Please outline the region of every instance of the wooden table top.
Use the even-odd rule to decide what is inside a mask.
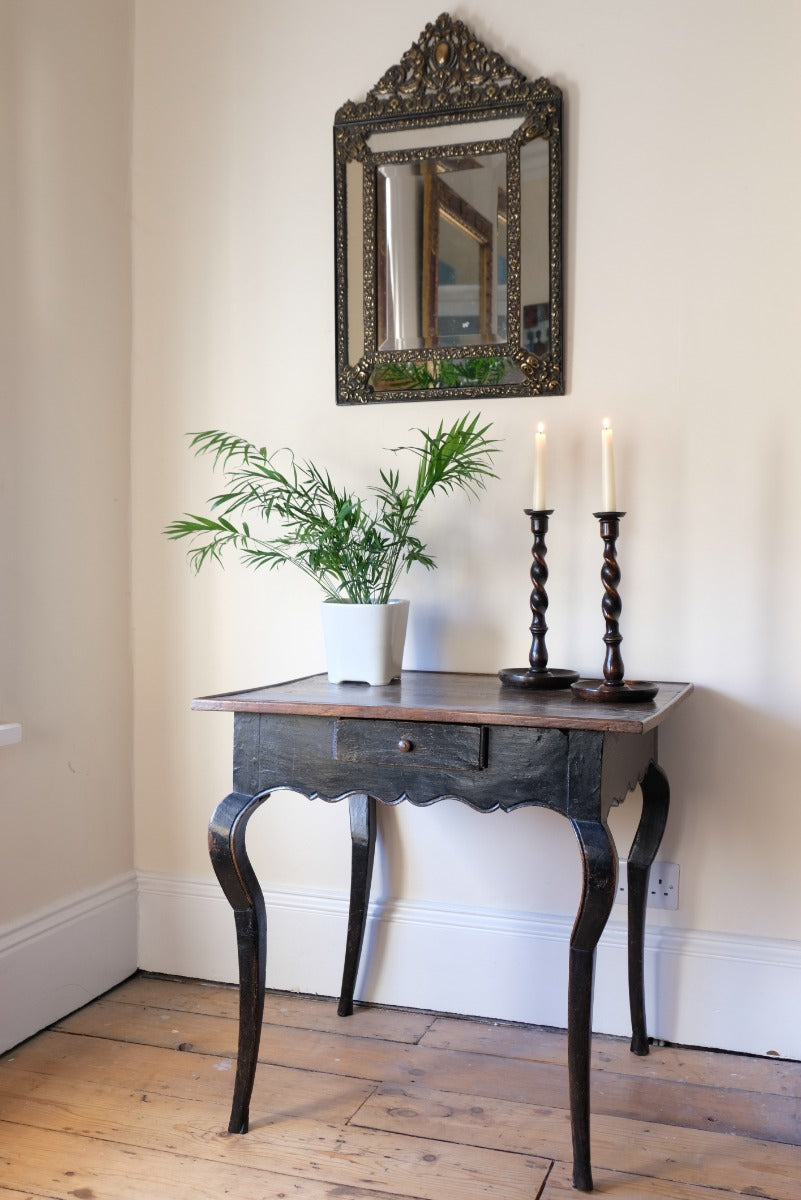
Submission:
[[[644,734],[662,722],[674,708],[691,694],[694,685],[686,683],[660,683],[655,700],[644,703],[622,704],[582,700],[569,690],[535,691],[503,686],[496,675],[444,672],[404,671],[399,681],[383,686],[347,683],[331,684],[324,673],[263,687],[193,699],[192,709],[251,713],[346,717],[569,729]]]

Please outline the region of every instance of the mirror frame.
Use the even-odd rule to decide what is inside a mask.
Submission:
[[[563,277],[562,96],[560,89],[544,77],[532,82],[478,40],[466,26],[445,13],[426,27],[398,64],[390,68],[360,103],[346,102],[336,113],[334,128],[336,334],[336,399],[338,404],[407,401],[469,397],[564,395]],[[385,161],[418,163],[454,151],[454,146],[436,144],[435,129],[517,118],[517,126],[509,137],[468,143],[473,154],[506,153],[507,189],[507,342],[500,343],[381,351],[377,342],[378,314],[377,287],[381,267],[378,261],[377,169]],[[543,356],[533,354],[522,345],[520,150],[536,137],[548,143],[548,206],[549,348]],[[440,380],[423,386],[377,389],[372,382],[374,371],[386,364],[397,369],[422,361],[439,364],[446,360],[466,366],[464,384],[443,387]],[[355,198],[360,232],[361,275],[348,281],[348,214],[347,165],[361,165],[362,196]],[[368,143],[373,135],[431,129],[433,143],[418,146],[419,134],[410,139],[415,145],[391,153],[375,154]],[[351,362],[349,316],[354,310],[363,314],[363,351]],[[487,360],[499,365],[510,359],[519,382],[497,381],[497,373],[482,374]],[[466,152],[461,129],[457,152]]]

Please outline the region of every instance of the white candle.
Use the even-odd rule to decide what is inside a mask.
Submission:
[[[542,511],[546,509],[546,436],[543,423],[538,423],[535,439],[535,471],[533,495],[533,510]]]
[[[617,511],[613,439],[613,434],[609,420],[605,418],[602,429],[602,511],[607,512]]]

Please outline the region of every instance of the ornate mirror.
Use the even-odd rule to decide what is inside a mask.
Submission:
[[[337,111],[334,128],[335,166],[336,338],[337,402],[341,404],[432,399],[462,396],[563,395],[561,92],[545,78],[532,82],[479,42],[465,25],[444,14],[426,28],[397,65],[388,70],[361,103],[348,102]]]

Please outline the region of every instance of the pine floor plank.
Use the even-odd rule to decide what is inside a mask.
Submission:
[[[3,1128],[46,1131],[39,1141],[49,1144],[53,1135],[78,1135],[89,1145],[117,1146],[120,1158],[159,1151],[170,1157],[217,1166],[223,1162],[238,1172],[262,1170],[297,1179],[321,1179],[338,1188],[367,1187],[383,1193],[413,1195],[424,1200],[486,1200],[500,1180],[508,1200],[535,1196],[546,1177],[551,1163],[534,1157],[433,1140],[423,1135],[405,1139],[387,1131],[329,1123],[292,1112],[291,1096],[287,1114],[268,1125],[255,1124],[247,1136],[227,1135],[220,1128],[216,1107],[206,1101],[183,1102],[180,1108],[170,1099],[106,1085],[89,1084],[76,1079],[68,1097],[61,1083],[42,1074],[20,1071],[0,1075],[0,1148]]]
[[[354,1017],[342,1018],[337,1015],[335,999],[268,992],[265,999],[264,1024],[301,1028],[313,1028],[321,1031],[342,1032],[343,1024],[358,1021],[358,1036],[417,1043],[436,1020],[436,1014],[409,1010],[382,1008],[369,1005],[356,1006]],[[105,999],[111,1002],[118,998],[125,1003],[146,1006],[164,1007],[165,984],[175,985],[169,989],[169,1007],[177,1011],[200,1013],[237,1019],[237,990],[229,985],[167,979],[142,975],[134,978],[106,995]]]
[[[239,1167],[234,1174],[228,1163],[120,1144],[63,1132],[49,1132],[45,1139],[39,1130],[0,1123],[0,1167],[11,1180],[35,1180],[23,1194],[38,1199],[44,1195],[55,1200],[216,1200],[219,1196],[238,1200],[329,1200],[336,1195],[328,1181],[284,1176],[278,1171]],[[339,1194],[349,1200],[386,1200],[386,1193],[356,1185]],[[14,1158],[4,1158],[3,1147],[6,1138],[13,1138]],[[416,1194],[394,1191],[397,1200],[421,1200]]]
[[[735,1194],[730,1191],[679,1183],[672,1180],[662,1180],[639,1175],[629,1175],[616,1171],[599,1170],[593,1167],[594,1196],[608,1196],[612,1200],[734,1200]],[[556,1162],[540,1195],[536,1200],[565,1200],[569,1197],[575,1200],[580,1194],[572,1188],[572,1169],[569,1164]]]
[[[561,1200],[573,1196],[564,1032],[363,1006],[352,1018],[338,1019],[333,1000],[269,993],[249,1135],[226,1135],[235,1066],[237,995],[233,987],[139,976],[0,1059],[0,1200],[356,1200]],[[735,1200],[744,1196],[801,1200],[801,1119],[797,1119],[800,1064],[660,1046],[645,1060],[631,1055],[625,1039],[594,1038],[592,1161],[597,1194],[624,1200]]]
[[[358,1016],[340,1020],[342,1032],[270,1026],[263,1031],[259,1062],[402,1084],[419,1083],[431,1088],[568,1108],[568,1075],[565,1065],[431,1047],[424,1040],[417,1045],[360,1037]],[[660,1122],[738,1134],[779,1141],[793,1141],[801,1124],[801,1101],[798,1097],[735,1092],[727,1088],[712,1088],[642,1075],[634,1064],[633,1075],[606,1070],[594,1072],[591,1083],[592,1111],[616,1116],[645,1115]],[[236,1043],[236,1025],[232,1018],[101,1000],[60,1023],[58,1029],[108,1038],[189,1049],[203,1054],[233,1055]]]
[[[769,1195],[774,1200],[801,1200],[801,1147],[656,1123],[593,1114],[591,1122],[592,1163],[598,1168],[755,1196]],[[353,1123],[414,1135],[424,1128],[430,1138],[466,1140],[472,1145],[485,1144],[570,1162],[570,1122],[565,1111],[492,1100],[477,1104],[475,1095],[458,1097],[454,1092],[433,1092],[426,1089],[381,1087],[358,1112]]]
[[[0,1061],[0,1092],[20,1095],[30,1074],[52,1079],[58,1088],[72,1087],[74,1078],[95,1087],[111,1085],[148,1097],[159,1096],[182,1101],[205,1101],[214,1106],[215,1119],[221,1131],[227,1126],[234,1081],[235,1061],[162,1048],[107,1041],[93,1037],[73,1036],[49,1030]],[[256,1075],[252,1106],[262,1124],[278,1119],[287,1112],[301,1112],[327,1122],[347,1122],[374,1089],[376,1083],[339,1075],[302,1071],[263,1064]]]
[[[593,1069],[599,1071],[607,1069],[645,1077],[671,1079],[677,1082],[773,1093],[780,1095],[801,1097],[801,1062],[721,1052],[652,1045],[649,1055],[643,1057],[631,1055],[628,1038],[595,1035],[593,1042]],[[563,1031],[537,1027],[528,1027],[450,1017],[438,1017],[423,1037],[422,1044],[433,1047],[499,1055],[531,1061],[566,1065],[566,1043]]]
[[[0,1200],[58,1200],[52,1192],[46,1194],[40,1192],[34,1193],[27,1189],[24,1191],[13,1190],[0,1186]]]

